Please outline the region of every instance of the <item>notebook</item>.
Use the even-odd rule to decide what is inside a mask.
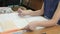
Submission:
[[[25,16],[22,17],[17,15],[19,14],[16,12],[13,13],[10,13],[6,14],[8,13],[4,14],[0,14],[0,32],[9,31],[10,30],[17,29],[21,29],[28,25],[30,22],[35,21],[44,21],[44,20],[48,21],[48,19],[43,18],[45,17],[39,16],[27,16],[29,15]],[[39,28],[43,28],[45,27],[41,27]]]

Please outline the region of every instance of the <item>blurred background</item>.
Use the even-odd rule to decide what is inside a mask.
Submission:
[[[28,8],[26,9],[38,10],[41,8],[43,1],[44,0],[0,0],[0,7],[12,7],[14,11],[15,10],[16,10],[21,7]]]

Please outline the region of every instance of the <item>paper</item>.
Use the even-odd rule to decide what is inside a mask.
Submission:
[[[25,26],[29,24],[29,22],[36,21],[42,21],[46,20],[46,21],[48,20],[40,16],[34,16],[24,17],[18,16],[18,13],[13,12],[15,13],[4,14],[0,14],[0,23],[3,30],[4,31],[6,31],[11,30],[16,28],[20,28],[20,29],[25,27]]]
[[[8,13],[12,13],[14,11],[9,7],[0,7],[0,14]]]

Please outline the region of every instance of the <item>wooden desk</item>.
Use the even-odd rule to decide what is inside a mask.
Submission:
[[[60,26],[59,25],[57,26],[49,27],[41,30],[37,30],[32,32],[25,32],[22,34],[41,34],[45,32],[47,33],[45,34],[60,34]],[[3,34],[13,34],[11,33],[2,33]],[[0,34],[1,34],[1,33],[0,33]]]
[[[23,34],[43,34],[41,33],[46,32],[46,34],[60,34],[60,26],[54,26],[52,27],[46,28],[42,30],[37,30],[33,32],[26,32]]]

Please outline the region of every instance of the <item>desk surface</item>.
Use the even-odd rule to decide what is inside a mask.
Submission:
[[[60,34],[60,26],[54,26],[52,27],[46,28],[42,30],[37,30],[33,32],[26,32],[23,34],[41,34],[45,32],[47,33],[45,34]]]
[[[36,30],[32,32],[25,32],[22,34],[44,34],[42,33],[46,32],[46,34],[60,34],[60,26],[59,25],[57,26],[50,27],[40,30]],[[13,34],[11,33],[2,33],[3,34]],[[1,34],[1,33],[0,33],[0,34]]]

